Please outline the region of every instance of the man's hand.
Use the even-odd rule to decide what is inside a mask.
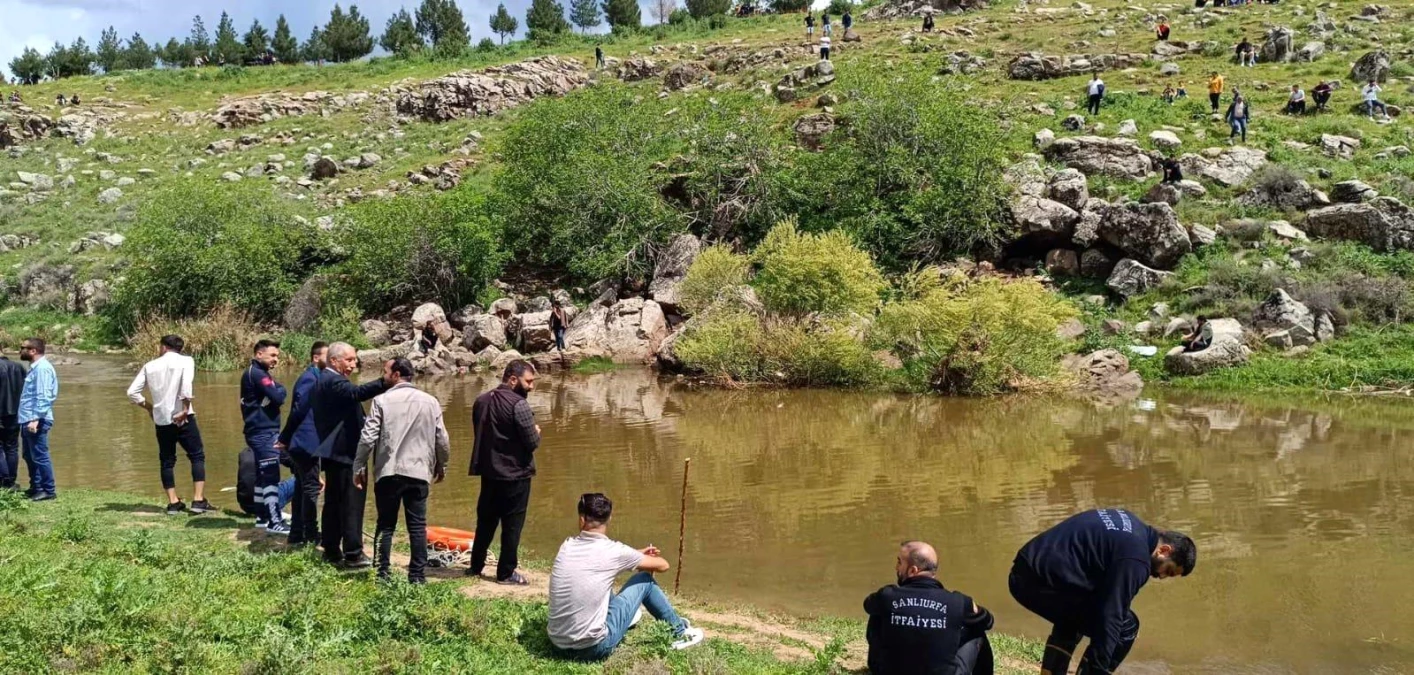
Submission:
[[[39,426],[38,420],[31,420],[27,425],[27,429],[29,433],[37,433]]]
[[[174,413],[172,418],[173,424],[180,427],[186,423],[188,418],[188,414],[185,410],[181,412]]]
[[[324,491],[326,486],[326,481],[322,474],[319,478],[320,486],[320,491],[321,495]]]
[[[366,469],[360,469],[353,475],[353,482],[356,487],[364,490],[367,479],[367,470]]]
[[[661,557],[661,552],[657,547],[650,544],[649,546],[639,551],[646,556],[655,557]]]
[[[274,449],[280,452],[284,452],[289,448],[286,444],[276,440],[273,445]]]
[[[541,429],[540,425],[536,424],[535,426],[535,430],[537,434],[537,435],[541,435]]]
[[[446,472],[445,467],[438,467],[434,472],[434,483],[438,483],[442,482],[445,478]]]

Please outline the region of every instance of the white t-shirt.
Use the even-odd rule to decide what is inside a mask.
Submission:
[[[191,357],[169,351],[160,357],[146,363],[136,376],[127,391],[128,399],[140,405],[143,401],[143,391],[149,392],[152,404],[152,416],[155,426],[167,426],[173,424],[173,415],[183,410],[182,401],[190,401],[193,397],[194,361]],[[184,407],[189,414],[195,414],[192,406],[188,404]]]
[[[1378,100],[1378,94],[1383,90],[1377,85],[1367,85],[1364,90],[1364,96],[1366,101],[1374,101]]]
[[[825,48],[830,48],[831,44],[831,38],[828,36],[822,36],[820,39],[820,47]]]
[[[1305,95],[1304,90],[1298,89],[1291,93],[1289,101],[1294,102],[1300,102],[1305,100]]]
[[[1089,82],[1088,87],[1088,95],[1097,95],[1101,94],[1101,89],[1104,85],[1103,81],[1097,78]]]
[[[551,643],[562,649],[577,650],[595,646],[607,636],[606,619],[615,579],[621,572],[637,568],[644,556],[641,552],[598,533],[580,532],[577,536],[566,539],[555,558],[549,584],[548,632]]]

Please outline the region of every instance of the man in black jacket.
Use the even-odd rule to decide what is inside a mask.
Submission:
[[[1011,594],[1022,605],[1053,624],[1041,665],[1043,675],[1065,675],[1082,635],[1092,640],[1079,666],[1078,675],[1100,675],[1115,672],[1130,650],[1139,630],[1139,620],[1130,608],[1133,598],[1150,578],[1163,579],[1191,574],[1196,564],[1197,551],[1194,542],[1182,533],[1151,528],[1125,509],[1109,508],[1079,513],[1035,537],[1017,553],[1009,580]]]
[[[386,391],[388,387],[382,378],[357,386],[347,378],[358,366],[357,353],[349,343],[337,342],[328,347],[328,366],[321,374],[309,399],[301,402],[291,412],[281,433],[278,448],[285,449],[307,415],[313,415],[319,446],[309,453],[322,459],[326,479],[325,498],[321,521],[323,554],[326,561],[354,569],[371,568],[372,560],[363,553],[362,530],[366,493],[353,483],[353,463],[365,417],[362,403]]]
[[[26,375],[25,369],[20,364],[0,355],[0,489],[14,489],[18,475],[19,447],[20,426],[18,422],[18,409]]]
[[[907,541],[900,545],[896,566],[897,585],[885,586],[865,599],[864,608],[869,617],[866,635],[869,647],[868,670],[875,675],[990,675],[994,670],[994,656],[985,632],[993,627],[992,615],[966,595],[946,589],[936,578],[938,563],[935,549],[924,541]]]
[[[289,525],[285,523],[279,506],[278,487],[280,480],[280,452],[274,447],[280,430],[280,410],[287,396],[285,387],[273,379],[273,370],[279,365],[280,343],[262,338],[254,344],[252,361],[242,376],[240,386],[240,404],[243,420],[243,433],[246,444],[253,452],[256,465],[255,500],[265,506],[262,514],[257,516],[257,526],[263,523],[268,533],[279,535],[290,535]]]
[[[535,474],[534,453],[540,442],[540,431],[526,398],[533,389],[536,377],[535,368],[525,360],[514,360],[505,368],[500,386],[479,396],[473,406],[472,417],[474,441],[469,475],[481,477],[481,489],[477,506],[477,522],[471,562],[467,574],[474,577],[482,574],[490,545],[499,523],[502,535],[496,582],[508,585],[527,585],[526,579],[516,571],[518,545],[528,509],[531,479]]]

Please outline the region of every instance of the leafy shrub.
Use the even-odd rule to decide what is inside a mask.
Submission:
[[[155,316],[183,317],[196,316],[224,306],[249,313],[257,322],[278,317],[285,303],[308,271],[328,257],[316,229],[298,225],[286,206],[263,189],[236,184],[212,185],[191,180],[180,182],[149,200],[139,212],[137,222],[129,231],[124,249],[132,263],[116,288],[110,311],[121,332],[129,333],[141,318]]]
[[[766,381],[797,386],[862,386],[877,381],[880,368],[851,325],[837,321],[818,323],[787,317],[762,318],[747,312],[727,310],[698,317],[676,343],[675,353],[688,367],[727,381],[756,382]]]
[[[767,309],[779,313],[797,316],[813,313],[828,315],[842,315],[852,312],[870,314],[877,305],[886,283],[867,253],[857,248],[847,235],[838,231],[815,234],[797,232],[794,222],[786,221],[774,227],[753,254],[761,269],[752,282]]]
[[[339,299],[370,311],[382,311],[400,303],[433,300],[455,307],[472,298],[499,273],[504,258],[500,248],[498,229],[489,221],[483,199],[470,191],[461,191],[370,201],[350,210],[343,236],[348,257],[341,265]]]
[[[475,48],[476,51],[482,53],[488,53],[493,52],[497,49],[497,45],[491,38],[487,37],[478,42]]]
[[[697,314],[707,309],[717,297],[720,290],[746,283],[751,262],[748,257],[734,253],[726,246],[710,246],[699,253],[679,287],[681,305],[691,314]]]
[[[887,304],[874,324],[873,340],[893,350],[903,359],[912,387],[951,394],[984,395],[1007,391],[1029,379],[1050,375],[1067,347],[1055,333],[1059,324],[1076,315],[1074,308],[1034,280],[1003,281],[994,277],[975,280],[957,279],[938,286],[919,299]]]
[[[826,10],[832,16],[838,17],[847,11],[852,11],[856,5],[850,0],[831,0]]]
[[[809,0],[771,0],[770,5],[772,11],[780,14],[806,11],[810,6]]]
[[[184,352],[193,357],[199,369],[213,371],[233,370],[239,368],[249,360],[252,347],[257,340],[267,336],[260,331],[250,315],[228,306],[222,306],[201,317],[173,319],[158,317],[144,318],[128,337],[128,343],[136,354],[157,356],[161,338],[172,333],[181,336],[185,342]]]
[[[676,26],[685,24],[691,21],[692,17],[689,11],[684,8],[674,9],[669,15],[668,22],[671,25]]]

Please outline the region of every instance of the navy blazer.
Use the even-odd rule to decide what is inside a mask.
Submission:
[[[346,376],[326,368],[315,383],[313,395],[299,403],[289,416],[280,437],[280,442],[287,446],[306,417],[312,415],[319,443],[317,447],[305,450],[312,456],[352,466],[365,418],[362,403],[389,389],[382,378],[356,386]]]

